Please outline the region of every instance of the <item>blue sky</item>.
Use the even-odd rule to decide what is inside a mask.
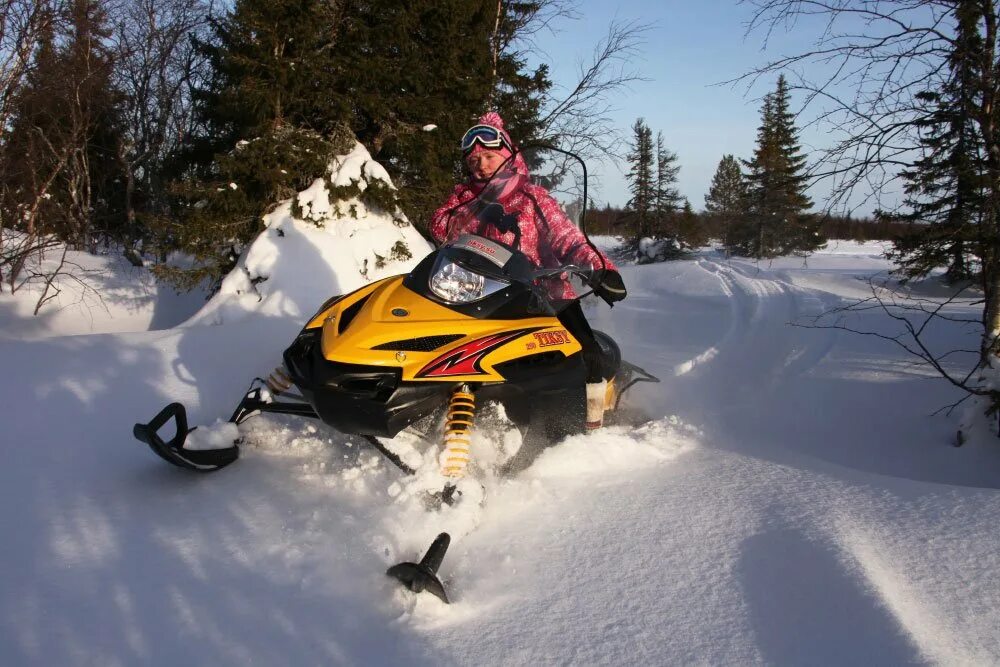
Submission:
[[[636,118],[642,116],[655,133],[662,130],[668,148],[679,155],[679,189],[696,210],[701,210],[713,175],[721,157],[727,153],[748,159],[753,151],[762,96],[774,87],[776,77],[765,79],[753,90],[721,84],[780,54],[798,53],[810,46],[816,34],[815,26],[798,25],[792,33],[772,35],[768,50],[763,51],[764,33],[746,34],[746,22],[751,18],[752,7],[732,0],[678,1],[624,0],[580,0],[581,19],[558,23],[558,34],[544,42],[555,82],[569,84],[580,59],[588,59],[595,44],[603,37],[610,21],[635,19],[655,25],[646,36],[640,55],[633,64],[649,81],[637,82],[616,99],[615,123],[628,133]],[[597,167],[602,174],[598,203],[624,204],[628,197],[624,175],[616,167]],[[831,143],[831,137],[820,130],[810,129],[799,134],[804,150]],[[809,191],[816,204],[820,206],[827,190],[821,184]],[[800,100],[793,94],[793,110],[797,110]],[[870,213],[863,206],[858,213]]]

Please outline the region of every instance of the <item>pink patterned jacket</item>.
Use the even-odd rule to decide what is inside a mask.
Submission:
[[[520,231],[519,250],[524,253],[539,267],[552,268],[570,264],[586,267],[617,269],[610,259],[596,253],[580,230],[565,214],[558,203],[545,188],[528,182],[526,165],[518,154],[514,160],[518,174],[522,177],[511,192],[504,192],[498,200],[507,214],[516,214]],[[501,232],[492,225],[481,222],[475,215],[475,202],[482,188],[481,183],[458,184],[448,200],[433,214],[429,232],[439,244],[456,239],[463,234],[472,233],[513,246],[515,239],[514,231]],[[568,280],[555,281],[549,291],[551,298],[571,299],[577,296]]]

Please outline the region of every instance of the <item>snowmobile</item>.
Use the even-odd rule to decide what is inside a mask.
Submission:
[[[592,287],[599,284],[601,269],[572,266],[539,269],[517,248],[470,233],[429,253],[409,274],[386,278],[324,302],[284,352],[282,366],[266,379],[255,379],[230,418],[235,425],[259,413],[287,414],[318,419],[345,434],[361,436],[404,473],[415,473],[384,441],[436,413],[443,415],[441,470],[444,486],[436,499],[449,504],[455,500],[456,481],[465,476],[470,460],[470,438],[479,405],[495,401],[523,435],[523,444],[501,472],[513,473],[527,466],[543,447],[583,430],[586,421],[585,368],[580,344],[558,319],[559,310],[592,293],[559,302],[549,299],[546,281],[573,274]],[[148,423],[134,425],[134,435],[172,465],[200,472],[217,471],[238,459],[240,441],[214,450],[185,448],[189,430],[184,405],[172,402]],[[612,337],[595,330],[602,352],[602,374],[608,382],[605,398],[606,421],[614,423],[623,393],[638,382],[659,382],[657,378],[623,359]],[[402,563],[388,571],[416,592],[426,589],[447,602],[446,594],[435,574],[450,540],[443,532],[420,563]],[[158,433],[172,419],[177,433],[166,441]]]

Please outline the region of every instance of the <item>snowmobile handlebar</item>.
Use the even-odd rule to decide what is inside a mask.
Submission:
[[[532,273],[532,278],[534,279],[558,276],[564,273],[569,273],[578,276],[588,285],[592,285],[596,277],[601,273],[601,269],[586,268],[575,265],[566,265],[561,267],[536,269]]]
[[[565,273],[569,273],[577,276],[588,286],[592,289],[596,289],[601,284],[603,277],[607,270],[603,268],[583,267],[576,265],[566,265],[561,267],[537,269],[532,272],[532,278],[535,279],[558,276]]]

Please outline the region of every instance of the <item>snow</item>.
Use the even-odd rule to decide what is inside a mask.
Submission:
[[[0,338],[12,338],[28,340],[44,337],[171,328],[184,321],[205,304],[206,292],[197,290],[179,295],[170,285],[158,283],[147,268],[131,266],[119,252],[96,255],[69,250],[66,254],[64,270],[56,278],[48,294],[55,296],[42,306],[37,317],[33,316],[37,304],[44,292],[44,279],[40,277],[30,280],[12,295],[8,283],[4,282],[0,296]],[[62,258],[63,248],[49,250],[40,262],[32,262],[27,269],[41,276],[55,272]],[[4,229],[5,238],[17,234]],[[178,257],[173,263],[183,263]]]
[[[587,303],[591,323],[617,337],[625,356],[663,380],[634,387],[628,407],[650,419],[639,427],[613,426],[561,442],[515,478],[499,479],[490,472],[501,456],[520,445],[499,411],[488,408],[471,448],[482,477],[465,481],[459,505],[428,511],[421,492],[438,487],[435,449],[422,452],[403,434],[393,443],[420,472],[407,478],[358,438],[289,417],[257,417],[239,428],[246,441],[237,464],[209,476],[171,468],[130,436],[132,422],[149,420],[167,401],[183,401],[198,438],[224,443],[234,435],[225,419],[252,377],[266,375],[303,322],[325,298],[411,266],[428,250],[413,230],[381,212],[356,213],[330,203],[322,180],[297,196],[303,218],[294,218],[290,202],[277,208],[222,289],[192,319],[152,282],[117,279],[114,304],[88,312],[65,304],[38,319],[29,316],[29,293],[3,294],[0,345],[6,379],[0,398],[6,459],[0,470],[0,523],[8,537],[0,561],[0,663],[5,664],[664,664],[995,664],[1000,662],[1000,535],[1000,445],[982,436],[953,448],[957,418],[931,414],[960,396],[884,340],[798,325],[869,290],[866,278],[883,276],[888,267],[877,244],[837,244],[811,256],[757,263],[704,252],[687,261],[621,267],[630,297],[613,308]],[[442,529],[454,536],[441,573],[454,604],[403,591],[383,573],[391,563],[418,558]],[[378,168],[358,149],[334,164],[330,182],[382,177]],[[974,347],[974,336],[951,326],[930,331],[932,346]],[[879,310],[857,314],[859,327],[891,327]],[[408,244],[411,259],[387,259],[397,240]]]
[[[289,318],[299,326],[330,296],[348,293],[371,281],[406,272],[431,250],[430,244],[398,212],[370,211],[357,197],[331,203],[327,186],[358,185],[363,191],[373,179],[392,184],[382,165],[375,162],[360,143],[351,152],[334,160],[329,177],[317,179],[295,198],[302,217],[294,217],[292,200],[284,202],[264,217],[265,229],[243,255],[237,269],[224,279],[220,292],[191,319],[189,324],[217,324],[239,321],[249,317]],[[400,258],[394,250],[398,243],[410,256]],[[404,221],[401,225],[393,222],[393,214]]]
[[[207,426],[199,426],[189,433],[184,443],[184,448],[191,450],[207,450],[231,447],[240,437],[239,429],[235,424],[219,419],[214,423]]]

